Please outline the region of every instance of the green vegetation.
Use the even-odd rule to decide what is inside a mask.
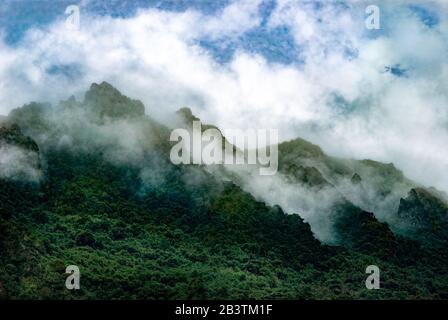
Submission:
[[[167,159],[166,128],[145,117],[139,125],[156,143],[142,153],[142,161],[110,161],[109,145],[92,148],[69,148],[37,138],[38,149],[16,127],[13,131],[17,144],[39,150],[44,177],[39,183],[5,179],[0,179],[0,298],[5,299],[348,299],[448,299],[448,253],[445,242],[435,246],[394,234],[387,225],[343,198],[334,208],[335,225],[343,246],[328,246],[316,240],[308,224],[292,212],[285,213],[279,206],[269,207],[231,182],[220,180],[199,166],[174,166]],[[34,106],[14,111],[11,118],[26,133],[49,130]],[[284,170],[299,170],[294,179],[316,185],[327,183],[317,168],[284,163]],[[81,289],[70,291],[65,288],[65,267],[76,264],[81,270]],[[371,264],[379,266],[381,273],[381,290],[367,290],[364,283],[367,276],[364,269]],[[309,156],[326,157],[318,148],[310,144]],[[101,117],[108,116],[102,100],[90,96],[102,109]],[[109,104],[123,104],[122,96],[113,95],[115,99],[107,100]],[[1,139],[12,139],[11,132],[3,128]],[[85,106],[74,101],[63,102],[77,108]],[[362,175],[355,178],[357,184],[364,183]],[[424,203],[426,209],[432,200],[427,196]],[[27,118],[27,108],[32,111],[33,118]],[[120,113],[113,105],[113,117]],[[140,108],[138,103],[132,102],[135,111]],[[301,147],[305,142],[297,140]],[[347,171],[349,179],[354,175]]]

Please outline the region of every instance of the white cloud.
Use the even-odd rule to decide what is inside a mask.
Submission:
[[[237,36],[259,25],[261,21],[258,11],[259,6],[262,2],[262,0],[241,0],[232,2],[226,7],[224,9],[220,15],[209,17],[203,19],[202,26],[198,26],[198,30],[203,30],[202,32],[211,38],[220,38],[223,34]]]
[[[409,176],[421,182],[448,191],[448,132],[448,94],[445,88],[448,80],[448,21],[446,11],[439,10],[439,25],[429,28],[398,2],[380,2],[383,14],[388,31],[380,36],[371,38],[364,27],[363,2],[351,2],[347,8],[334,4],[324,4],[319,11],[305,2],[280,1],[269,22],[270,27],[289,25],[305,64],[285,65],[271,63],[259,55],[238,50],[229,64],[219,65],[207,51],[197,44],[198,39],[233,39],[260,24],[258,13],[259,1],[236,1],[213,17],[196,11],[168,12],[153,9],[139,11],[138,15],[129,19],[83,16],[80,31],[67,30],[61,20],[42,30],[32,30],[18,46],[11,48],[0,41],[0,113],[4,114],[13,108],[33,100],[53,101],[84,92],[91,82],[109,81],[125,94],[142,100],[148,108],[147,112],[162,120],[169,121],[171,112],[188,105],[202,118],[223,128],[278,128],[281,139],[293,138],[299,134],[319,144],[333,154],[393,162]],[[79,72],[74,81],[61,74],[46,72],[55,65],[71,66]],[[398,65],[406,69],[408,77],[397,77],[385,72],[385,66]],[[345,106],[335,106],[331,99],[336,92],[345,102]],[[446,4],[441,1],[431,4],[436,9]]]
[[[37,182],[42,178],[42,173],[39,168],[39,161],[38,154],[33,151],[26,150],[17,146],[1,143],[0,146],[0,178],[15,179],[21,179],[32,182]]]

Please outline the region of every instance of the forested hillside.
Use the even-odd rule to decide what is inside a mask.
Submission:
[[[448,299],[447,205],[443,195],[408,180],[394,166],[369,160],[357,161],[328,157],[319,147],[301,139],[281,144],[279,174],[295,191],[306,190],[318,196],[333,189],[335,200],[324,210],[331,210],[324,217],[330,218],[334,241],[321,241],[315,219],[301,219],[302,212],[290,212],[281,204],[263,200],[260,194],[251,194],[247,183],[232,175],[218,175],[204,166],[192,165],[173,165],[169,159],[169,128],[158,123],[145,113],[141,102],[127,98],[109,84],[92,85],[81,103],[72,98],[56,106],[34,103],[15,109],[0,125],[0,299],[343,299]],[[81,290],[65,289],[65,267],[76,264],[81,270]],[[381,290],[366,290],[366,268],[375,264],[381,269]],[[359,196],[351,198],[354,190],[359,190]]]

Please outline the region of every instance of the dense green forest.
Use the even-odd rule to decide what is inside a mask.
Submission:
[[[445,225],[448,211],[443,196],[414,185],[399,174],[393,166],[372,162],[347,162],[326,156],[318,147],[300,139],[280,145],[280,172],[290,178],[291,184],[302,183],[318,190],[323,185],[334,186],[333,176],[348,175],[356,186],[363,181],[363,169],[383,177],[378,182],[384,194],[392,192],[390,179],[400,180],[401,185],[409,185],[409,196],[399,199],[399,211],[395,217],[400,223],[393,225],[386,219],[380,222],[373,213],[364,210],[343,197],[334,207],[334,225],[338,241],[329,244],[318,240],[310,225],[299,216],[300,212],[286,212],[278,205],[269,205],[245,191],[236,180],[221,179],[201,166],[174,165],[169,162],[169,130],[145,115],[143,105],[122,95],[108,84],[92,85],[83,102],[71,98],[55,107],[34,103],[15,110],[1,123],[0,140],[3,152],[17,148],[24,152],[22,159],[35,171],[29,179],[30,171],[14,167],[0,171],[0,299],[444,299],[448,298],[448,256]],[[81,290],[66,290],[65,267],[76,264],[81,270]],[[375,264],[381,269],[381,290],[366,290],[366,268]],[[131,146],[138,142],[138,148],[128,149],[128,144],[116,146],[115,140],[130,129],[122,124],[132,124]],[[319,158],[321,166],[307,166],[294,162],[305,157]],[[406,221],[415,228],[405,229]],[[5,159],[0,165],[11,165]]]

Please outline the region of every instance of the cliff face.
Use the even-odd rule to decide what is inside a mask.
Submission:
[[[410,235],[428,244],[433,243],[444,245],[448,244],[448,205],[440,198],[426,189],[420,188],[413,188],[409,193],[407,197],[401,199],[398,211],[398,215],[402,226],[408,230]]]

